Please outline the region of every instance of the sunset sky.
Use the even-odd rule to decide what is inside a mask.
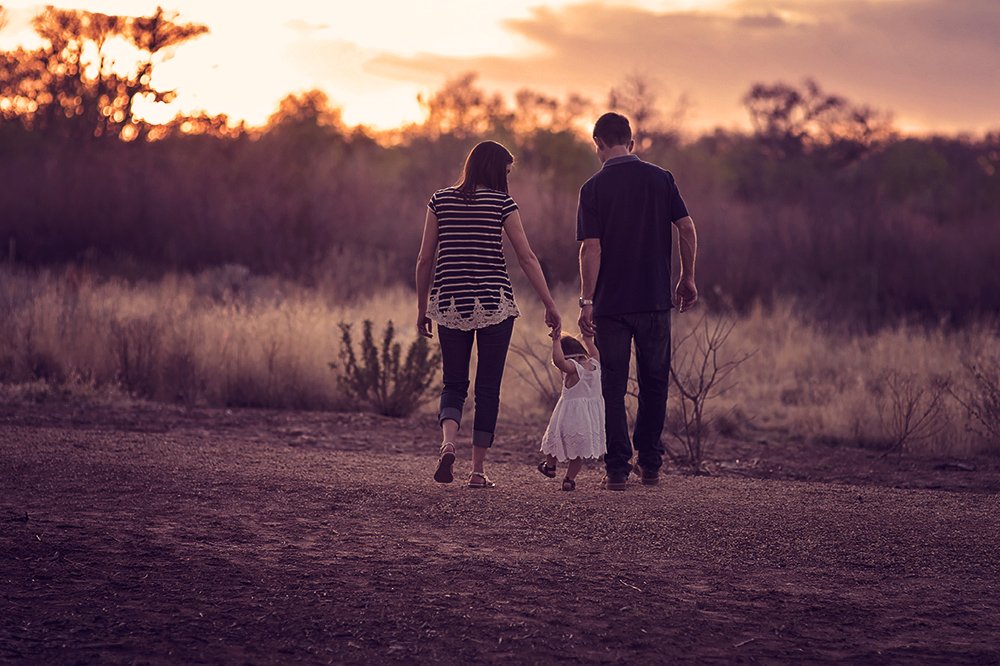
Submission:
[[[524,86],[559,98],[576,91],[601,104],[622,75],[636,72],[650,79],[668,102],[683,94],[691,102],[685,123],[690,128],[743,125],[746,115],[739,100],[753,82],[798,81],[811,75],[826,89],[894,113],[898,125],[907,131],[976,131],[1000,127],[1000,0],[608,0],[601,2],[523,0],[345,1],[292,0],[263,4],[232,0],[65,0],[56,6],[130,15],[152,12],[158,4],[180,12],[181,20],[205,23],[212,33],[182,46],[159,69],[155,83],[180,92],[172,108],[145,111],[152,121],[166,120],[178,111],[206,110],[261,124],[287,92],[320,87],[344,112],[345,121],[385,128],[421,118],[416,94],[436,90],[446,79],[475,70],[484,88],[511,94]],[[1,2],[8,10],[8,25],[0,34],[0,49],[31,41],[30,19],[41,7],[36,2]]]

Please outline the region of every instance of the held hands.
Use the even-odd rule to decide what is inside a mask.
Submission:
[[[682,277],[677,284],[675,294],[675,300],[680,312],[684,312],[694,307],[698,299],[698,291],[693,277]]]
[[[558,337],[561,333],[561,317],[554,303],[545,305],[545,324],[551,329],[550,333],[550,337]]]
[[[594,337],[596,333],[596,328],[593,315],[593,305],[585,305],[581,307],[578,322],[581,332],[584,337]]]

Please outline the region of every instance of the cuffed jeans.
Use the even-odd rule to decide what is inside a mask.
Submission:
[[[475,330],[465,331],[438,326],[438,336],[441,348],[443,371],[443,387],[440,400],[439,423],[446,419],[454,420],[461,427],[462,414],[469,387],[469,374],[472,346],[475,339],[478,358],[474,390],[475,400],[475,412],[472,442],[475,447],[488,448],[492,446],[499,410],[501,382],[515,318],[511,317],[501,323]]]
[[[606,417],[607,452],[605,456],[605,467],[609,476],[624,477],[630,472],[633,445],[638,454],[638,464],[647,471],[660,470],[664,449],[661,439],[666,413],[667,396],[670,377],[670,311],[657,311],[595,317],[596,343],[601,356],[602,376],[602,391],[605,403]],[[628,385],[632,343],[634,339],[638,380],[638,409],[631,443],[629,437],[625,398]]]

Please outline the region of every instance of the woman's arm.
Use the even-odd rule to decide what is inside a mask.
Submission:
[[[577,374],[576,366],[573,363],[566,359],[563,353],[559,334],[554,331],[549,335],[552,339],[552,361],[554,366],[565,373],[573,375]]]
[[[438,225],[436,216],[429,208],[426,214],[421,246],[417,258],[415,276],[418,306],[417,327],[419,335],[432,338],[431,321],[426,315],[430,286],[432,269],[438,243]]]
[[[520,266],[542,302],[546,310],[545,323],[557,333],[561,332],[561,319],[557,307],[548,287],[538,259],[532,250],[527,239],[519,213],[516,209],[504,220],[504,228],[515,252]]]

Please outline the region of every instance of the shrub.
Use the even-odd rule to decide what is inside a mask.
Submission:
[[[949,389],[950,394],[964,407],[968,414],[971,430],[995,444],[1000,442],[1000,360],[993,358],[982,358],[977,360],[963,361],[963,365],[972,385],[963,395]]]
[[[932,378],[929,385],[924,385],[916,374],[890,369],[881,374],[870,389],[876,398],[879,416],[888,447],[883,456],[894,451],[901,455],[909,443],[931,438],[939,434],[942,428],[942,400],[948,389],[948,381],[939,377]]]
[[[395,331],[392,321],[388,322],[379,347],[375,344],[372,321],[364,320],[360,354],[355,353],[350,324],[340,323],[342,342],[340,357],[340,385],[346,396],[382,415],[400,417],[409,415],[430,398],[433,392],[433,385],[440,359],[439,353],[431,350],[425,338],[421,336],[411,343],[405,357],[405,361],[401,362],[401,344],[395,341]]]
[[[669,431],[682,447],[679,452],[666,448],[671,459],[698,472],[702,472],[710,430],[717,417],[706,412],[706,405],[733,389],[736,385],[732,375],[753,353],[744,353],[729,359],[724,359],[721,354],[735,326],[735,322],[721,317],[711,324],[705,315],[687,334],[673,338],[670,374],[678,406],[676,427]]]

